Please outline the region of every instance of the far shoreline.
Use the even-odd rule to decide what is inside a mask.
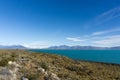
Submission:
[[[66,57],[75,61],[80,61],[85,62],[96,63],[109,65],[113,65],[120,66],[120,64],[118,63],[106,62],[94,61],[88,60],[76,59],[71,58],[67,56],[58,54],[50,53],[51,54],[53,55],[57,55],[61,56]],[[40,51],[42,52],[36,51],[30,51],[33,50],[70,50],[70,49],[27,49],[27,51],[39,53],[50,54],[49,53],[50,52],[44,52]],[[75,50],[76,49],[72,49],[71,50]]]

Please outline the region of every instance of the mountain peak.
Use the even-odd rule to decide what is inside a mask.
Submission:
[[[25,49],[27,48],[21,45],[0,45],[0,49]]]

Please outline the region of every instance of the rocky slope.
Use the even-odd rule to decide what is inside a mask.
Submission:
[[[70,59],[63,56],[55,55],[51,54],[39,53],[30,52],[23,50],[0,50],[0,80],[120,80],[120,65],[109,64],[101,63],[90,62],[80,61],[75,61]]]

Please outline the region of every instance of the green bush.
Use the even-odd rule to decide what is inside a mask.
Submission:
[[[18,55],[14,53],[12,53],[11,56],[11,60],[14,61],[15,61],[15,59]]]
[[[35,73],[31,74],[29,74],[24,77],[28,78],[30,80],[38,80],[39,78],[39,74]]]
[[[4,67],[7,66],[9,59],[10,58],[3,58],[0,62],[0,66]]]
[[[9,57],[2,57],[0,61],[0,66],[4,66],[3,67],[7,66],[9,60],[10,61],[15,61],[15,57],[18,55],[13,54]]]
[[[45,70],[49,70],[49,67],[47,63],[46,62],[42,62],[40,63],[39,63],[41,67],[45,69]]]

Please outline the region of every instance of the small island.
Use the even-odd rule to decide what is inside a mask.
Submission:
[[[0,80],[120,80],[120,65],[118,64],[99,63],[96,62],[82,61],[73,60],[63,56],[52,54],[33,52],[32,52],[25,50],[0,50]]]

